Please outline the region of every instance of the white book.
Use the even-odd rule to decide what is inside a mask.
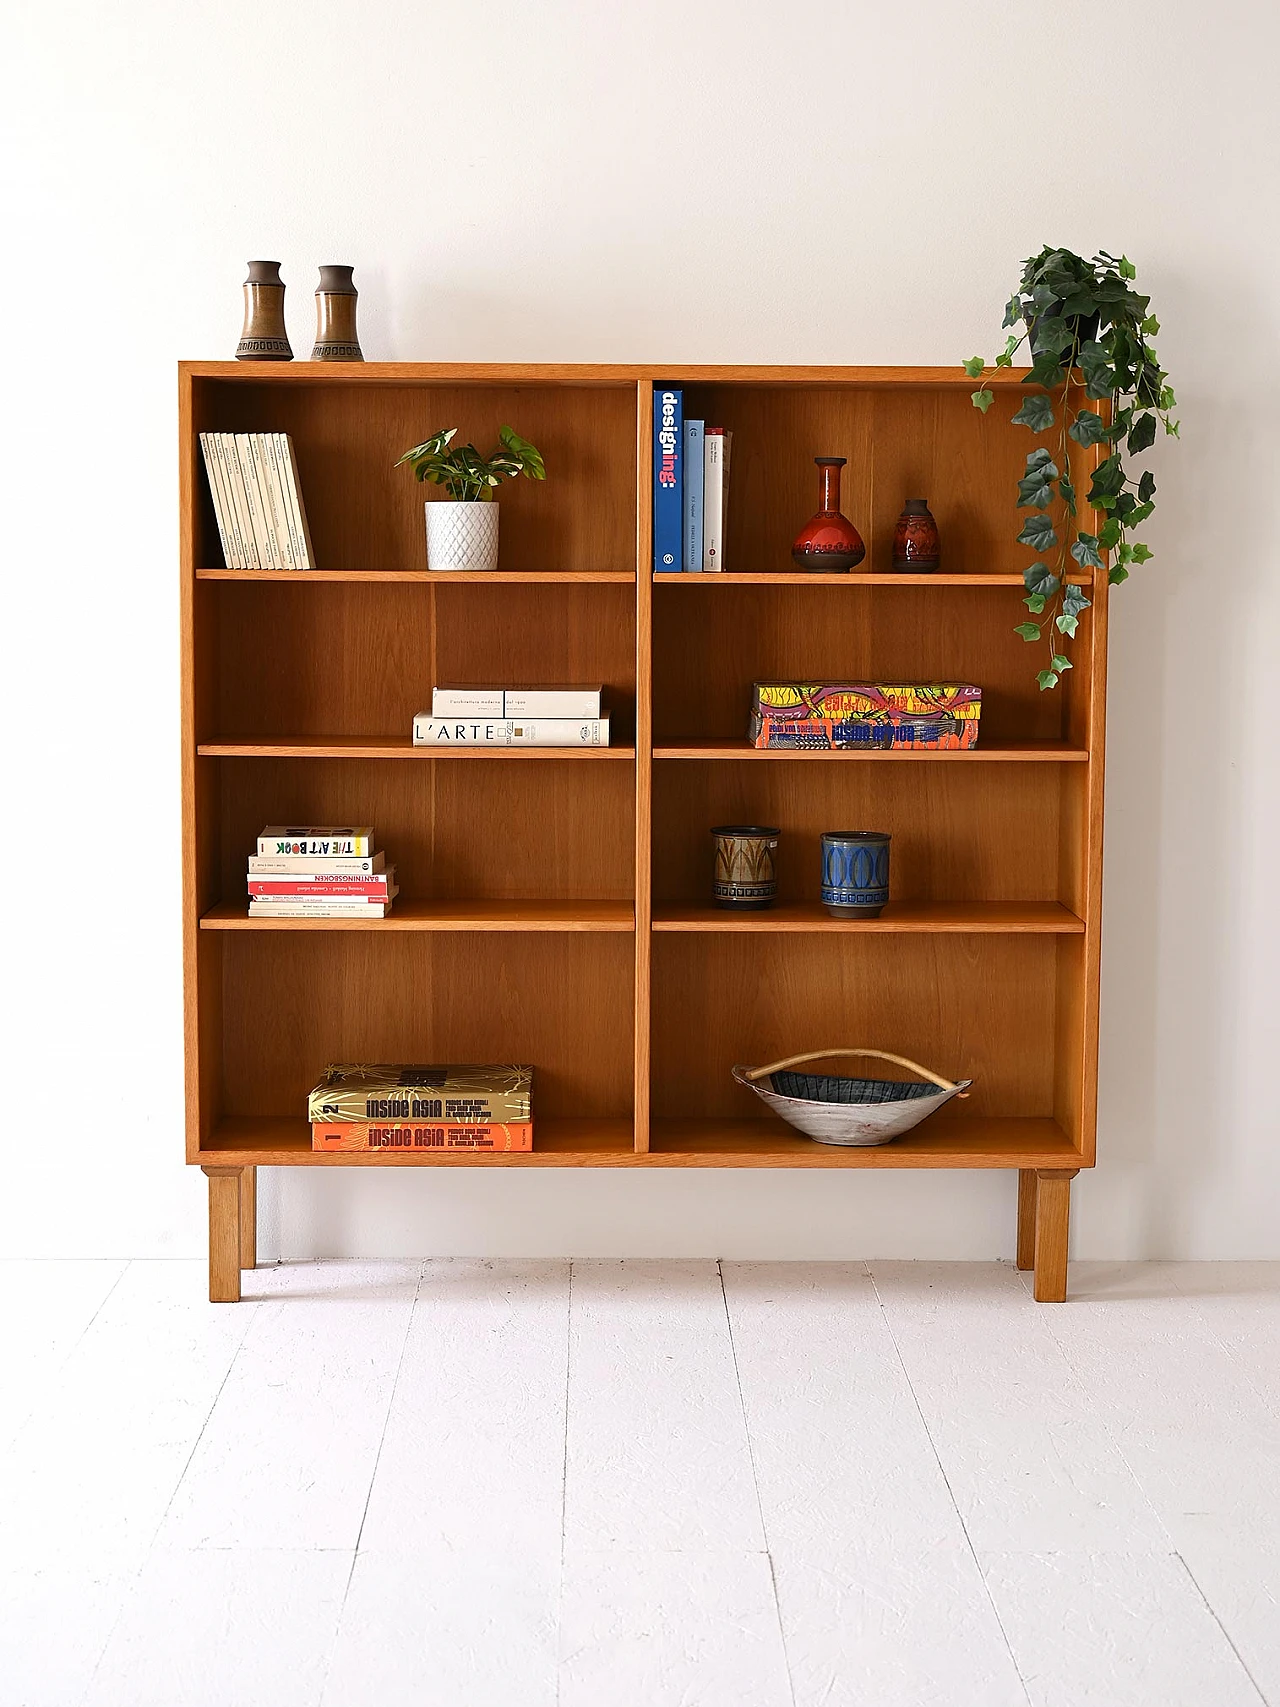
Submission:
[[[235,568],[228,516],[228,502],[222,487],[221,473],[211,442],[211,434],[202,431],[199,436],[206,475],[214,510],[217,528],[225,565],[229,568]]]
[[[227,436],[218,432],[209,435],[228,508],[228,520],[233,555],[228,566],[243,570],[251,566],[242,531],[237,482],[230,465],[232,460],[229,456],[225,442]]]
[[[353,877],[379,875],[386,871],[384,851],[367,857],[277,856],[250,856],[247,862],[248,876],[288,876],[300,878],[311,876],[344,876]]]
[[[369,902],[328,900],[314,902],[292,898],[276,900],[255,897],[248,902],[248,916],[312,918],[385,918],[391,908],[392,902],[373,901]]]
[[[246,491],[250,522],[259,569],[272,569],[277,567],[266,518],[263,497],[260,490],[253,455],[251,434],[234,434],[233,438]]]
[[[268,552],[268,567],[282,571],[290,568],[286,531],[282,512],[283,496],[277,494],[275,470],[266,448],[264,434],[254,433],[246,436],[266,531]]]
[[[493,719],[440,718],[424,713],[415,716],[413,726],[413,745],[451,749],[470,747],[523,745],[547,747],[609,746],[609,716],[581,719],[550,719],[546,718],[513,720]]]
[[[276,435],[282,455],[282,464],[286,479],[286,494],[292,512],[301,552],[297,567],[308,569],[316,569],[316,560],[302,495],[297,460],[291,438],[285,434]]]
[[[469,717],[502,720],[516,718],[596,719],[601,715],[602,687],[574,687],[502,688],[440,686],[433,689],[432,714],[436,718]]]
[[[257,843],[257,856],[286,857],[364,858],[372,857],[374,832],[371,827],[305,826],[267,826],[260,832]]]
[[[248,492],[234,434],[224,433],[217,435],[232,496],[243,561],[242,566],[249,569],[258,569],[262,566],[252,525]]]
[[[704,437],[704,491],[703,572],[721,572],[723,568],[723,533],[725,454],[725,435],[723,429],[706,427]]]
[[[271,898],[297,894],[299,898],[312,899],[328,894],[338,899],[377,899],[396,893],[395,870],[394,866],[377,873],[290,873],[250,871],[246,876],[253,895]],[[253,890],[254,883],[261,887]]]
[[[266,432],[262,438],[268,461],[272,468],[288,567],[295,570],[305,567],[305,548],[289,495],[290,468],[283,442],[284,435]]]

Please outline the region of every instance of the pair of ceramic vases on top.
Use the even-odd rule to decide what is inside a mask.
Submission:
[[[858,531],[840,510],[840,471],[847,463],[846,457],[815,456],[820,478],[819,508],[796,539],[791,550],[794,563],[804,571],[822,573],[847,573],[863,562],[867,549]],[[908,498],[895,526],[892,547],[892,569],[897,572],[932,573],[940,567],[940,540],[937,526],[925,498]]]
[[[280,275],[280,261],[250,260],[244,285],[244,320],[235,358],[244,361],[288,361],[294,358],[286,327],[284,311],[285,285]],[[322,264],[316,293],[317,333],[310,360],[333,362],[364,362],[355,324],[358,293],[353,282],[353,266]]]
[[[829,915],[846,920],[878,918],[889,898],[889,874],[890,834],[878,831],[824,832],[821,838],[821,900]],[[715,851],[713,894],[717,908],[754,912],[773,906],[777,894],[776,853],[781,832],[774,826],[728,825],[712,829]]]

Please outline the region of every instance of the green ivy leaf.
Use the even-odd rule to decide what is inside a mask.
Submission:
[[[1041,629],[1039,625],[1031,622],[1025,622],[1015,626],[1014,632],[1027,642],[1038,641],[1041,635]]]
[[[1041,352],[1056,355],[1071,347],[1075,340],[1074,326],[1064,315],[1037,320],[1032,335],[1033,347],[1038,356]]]
[[[1057,684],[1058,678],[1053,669],[1039,671],[1037,678],[1039,686],[1042,691],[1054,688]]]
[[[1097,399],[1111,396],[1116,387],[1116,375],[1109,353],[1102,343],[1096,339],[1082,345],[1079,358],[1080,366],[1085,379],[1087,396]]]
[[[1026,397],[1021,407],[1012,417],[1013,423],[1025,425],[1032,431],[1038,433],[1048,430],[1053,424],[1054,420],[1052,401],[1048,396],[1038,393]]]
[[[1154,413],[1147,412],[1140,415],[1134,423],[1128,434],[1127,446],[1130,454],[1137,454],[1150,446],[1155,440],[1157,423]]]
[[[982,356],[976,356],[963,361],[963,371],[971,378],[980,377],[986,364]]]
[[[1140,527],[1150,516],[1154,511],[1154,503],[1148,502],[1136,506],[1127,516],[1125,525],[1130,528]]]
[[[1031,594],[1023,599],[1024,605],[1034,614],[1041,614],[1045,608],[1046,600],[1044,596],[1039,594]]]
[[[1084,610],[1090,607],[1091,602],[1084,594],[1082,589],[1074,583],[1069,583],[1064,590],[1063,601],[1063,610],[1065,615],[1073,617],[1077,616]]]
[[[971,403],[985,415],[994,402],[994,394],[990,389],[984,388],[971,393]]]
[[[1060,673],[1064,673],[1073,667],[1069,659],[1061,654],[1055,654],[1051,659],[1051,664],[1052,668]]]
[[[1068,515],[1073,519],[1077,512],[1076,496],[1076,489],[1068,475],[1063,474],[1058,481],[1059,494],[1067,510]]]
[[[1143,473],[1139,482],[1138,493],[1139,500],[1145,504],[1153,498],[1156,491],[1156,484],[1153,474],[1148,470]]]
[[[1037,551],[1047,551],[1059,543],[1052,521],[1046,514],[1033,514],[1027,517],[1017,538],[1017,543],[1026,545]]]
[[[1073,614],[1064,612],[1055,619],[1055,625],[1059,632],[1066,634],[1071,638],[1075,637],[1078,626],[1078,618]]]
[[[1088,447],[1103,441],[1108,437],[1108,430],[1100,414],[1082,407],[1068,431],[1069,437],[1082,446]]]
[[[1160,330],[1160,324],[1158,320],[1155,316],[1149,316],[1141,322],[1141,330],[1145,336],[1155,336],[1159,334]]]
[[[1047,509],[1053,500],[1053,481],[1058,478],[1058,470],[1047,448],[1041,448],[1027,456],[1027,474],[1017,483],[1018,508]]]
[[[1061,584],[1058,576],[1042,562],[1038,562],[1024,570],[1024,586],[1029,594],[1045,599],[1050,598],[1057,594]]]
[[[1151,560],[1154,554],[1147,545],[1139,543],[1132,546],[1132,562],[1143,563]]]
[[[1117,585],[1128,579],[1128,570],[1118,565],[1114,565],[1109,571],[1108,578],[1109,584],[1113,585]]]
[[[1082,531],[1078,533],[1076,542],[1071,546],[1071,556],[1083,567],[1102,568],[1102,561],[1098,548],[1098,536]]]
[[[1136,269],[1127,257],[1122,256],[1119,265],[1119,271],[1122,279],[1131,280],[1136,277]]]
[[[1013,356],[1017,349],[1021,339],[1012,333],[1007,340],[1005,349],[995,357],[995,366],[999,368],[1012,366]]]
[[[1112,454],[1094,470],[1088,500],[1097,507],[1098,500],[1114,500],[1123,490],[1125,476],[1122,459],[1118,454]],[[1101,507],[1113,508],[1113,502]]]
[[[1048,393],[1058,389],[1065,383],[1066,373],[1060,361],[1055,355],[1036,356],[1027,382],[1040,386]]]

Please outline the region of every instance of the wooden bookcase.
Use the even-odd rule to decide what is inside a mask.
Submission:
[[[1020,1171],[1017,1261],[1035,1269],[1037,1298],[1065,1297],[1069,1179],[1094,1163],[1107,577],[1082,576],[1091,597],[1061,689],[1040,693],[1034,652],[1012,632],[1023,611],[1013,492],[1031,438],[1008,427],[1025,375],[997,374],[993,411],[980,417],[960,369],[248,364],[183,363],[180,376],[187,1158],[210,1175],[210,1297],[232,1301],[253,1258],[256,1166],[1007,1168]],[[341,1060],[522,1060],[536,1066],[536,1151],[525,1156],[312,1153],[304,1097],[326,1062]],[[980,746],[969,752],[756,753],[743,740],[751,682],[794,675],[818,679],[963,678],[984,688]],[[972,1095],[885,1148],[830,1149],[769,1118],[729,1069],[835,1044],[887,1048],[975,1082]],[[371,822],[397,868],[402,894],[385,922],[248,919],[244,862],[263,823]],[[428,574],[421,489],[394,461],[404,448],[444,425],[484,444],[506,420],[542,449],[550,478],[504,487],[498,574]],[[687,410],[735,431],[727,575],[651,574],[650,444],[654,382],[683,383]],[[302,574],[224,570],[196,437],[201,430],[290,432],[322,570]],[[411,747],[410,725],[436,681],[606,682],[614,723],[611,749],[428,752]],[[892,903],[874,923],[835,922],[817,904],[819,834],[852,825],[892,831]],[[778,907],[733,915],[710,907],[710,826],[730,820],[781,825]],[[868,541],[865,573],[826,577],[793,572],[789,542],[815,506],[814,454],[846,455],[844,508]],[[945,574],[888,573],[892,526],[906,495],[927,495],[942,531]]]

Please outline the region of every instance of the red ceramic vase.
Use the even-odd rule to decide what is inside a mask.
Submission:
[[[820,473],[820,507],[795,540],[792,549],[793,560],[800,569],[815,572],[847,572],[863,561],[866,547],[857,531],[840,511],[840,470],[848,460],[842,457],[814,457]]]
[[[892,553],[892,570],[900,572],[929,573],[939,570],[940,562],[940,539],[936,523],[924,498],[910,498],[905,501],[904,508],[895,526]]]

